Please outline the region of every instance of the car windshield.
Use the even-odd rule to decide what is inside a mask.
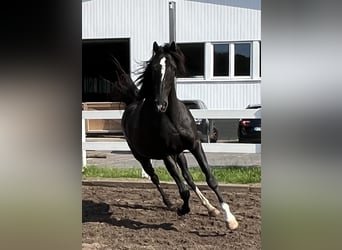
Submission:
[[[184,100],[186,101],[182,101],[186,106],[189,109],[206,109],[206,105],[203,102],[199,101],[192,101]]]
[[[197,104],[193,103],[185,103],[186,106],[190,109],[199,109],[199,106]]]
[[[261,108],[261,105],[255,105],[251,106],[247,106],[246,109],[257,109]]]

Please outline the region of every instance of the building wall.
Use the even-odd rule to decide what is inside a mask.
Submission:
[[[256,0],[196,0],[184,0],[176,2],[177,22],[177,33],[176,37],[178,42],[199,41],[207,42],[220,41],[229,41],[260,40],[261,36],[261,20],[260,1]]]
[[[138,76],[134,72],[141,67],[141,63],[149,59],[152,53],[152,45],[155,40],[161,43],[167,42],[169,38],[168,23],[168,1],[158,0],[90,0],[82,3],[82,39],[117,38],[130,38],[130,48],[132,76],[134,79]]]
[[[152,45],[154,40],[161,44],[169,41],[169,0],[82,0],[82,39],[130,38],[130,59],[131,75],[134,81],[138,75],[138,70],[144,61],[148,60],[152,53]],[[204,42],[208,44],[214,42],[261,41],[261,0],[176,0],[176,42]],[[177,91],[180,99],[201,99],[206,103],[209,109],[242,109],[250,103],[260,103],[260,88],[261,82],[258,74],[259,68],[259,59],[253,61],[253,73],[250,79],[224,79],[220,80],[214,79],[207,73],[204,79],[177,79]],[[210,57],[206,64],[206,72],[210,72]],[[254,48],[253,53],[258,55],[259,51]]]
[[[188,82],[183,82],[177,85],[177,91],[179,99],[199,99],[205,102],[209,109],[227,109],[228,106],[230,110],[231,109],[240,109],[244,108],[249,104],[253,104],[260,103],[260,81],[250,81],[232,82],[230,83],[217,81],[195,82]]]

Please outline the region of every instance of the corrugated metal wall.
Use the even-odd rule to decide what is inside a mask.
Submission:
[[[261,36],[261,29],[260,31],[261,22],[260,1],[256,0],[203,0],[195,1],[184,0],[182,1],[177,1],[177,29],[177,39],[179,42],[196,41],[232,41],[255,40],[260,40]]]
[[[116,38],[130,38],[130,58],[133,80],[138,76],[134,73],[141,65],[142,61],[150,59],[153,41],[160,43],[169,42],[169,0],[90,0],[82,2],[82,39]],[[178,42],[257,41],[261,41],[261,0],[176,0],[176,38]],[[240,109],[251,103],[260,103],[260,81],[251,80],[241,81],[195,81],[191,82],[187,81],[179,81],[177,91],[181,99],[202,99],[210,109]]]
[[[152,53],[152,45],[154,41],[161,43],[168,42],[169,37],[168,26],[168,1],[154,0],[91,0],[82,3],[82,39],[88,39],[111,38],[130,38],[130,46],[132,77],[137,77],[134,73],[140,66],[141,62],[150,58]]]
[[[220,82],[206,81],[204,82],[182,82],[177,85],[177,92],[179,99],[199,99],[205,102],[209,109],[241,109],[245,108],[249,104],[262,103],[260,98],[261,94],[260,83],[259,81],[247,82],[240,81],[225,82]]]

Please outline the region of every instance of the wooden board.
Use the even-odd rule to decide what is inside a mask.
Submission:
[[[92,119],[90,120],[86,120],[86,133],[122,133],[121,124],[121,120],[119,119]],[[86,102],[82,103],[82,110],[90,111],[93,110],[123,110],[125,109],[125,105],[124,103],[116,102]]]

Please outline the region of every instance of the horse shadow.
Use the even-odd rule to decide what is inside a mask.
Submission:
[[[123,227],[134,230],[138,230],[146,228],[149,229],[161,229],[169,231],[178,231],[173,225],[172,223],[148,224],[138,221],[125,218],[126,219],[117,219],[112,217],[113,212],[110,211],[110,207],[108,204],[100,202],[101,203],[96,203],[91,200],[82,200],[82,223],[91,222],[100,222],[107,223],[114,226],[119,227]]]
[[[171,207],[173,208],[168,208],[164,206],[160,206],[156,205],[146,206],[148,207],[138,204],[115,204],[115,207],[118,207],[130,209],[139,209],[154,211],[160,210],[175,211],[173,212],[177,211],[177,207],[175,206]]]

